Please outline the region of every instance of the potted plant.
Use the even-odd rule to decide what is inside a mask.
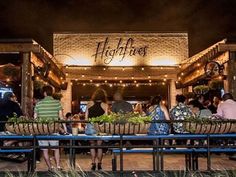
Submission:
[[[190,117],[184,120],[186,121],[184,125],[187,132],[193,133],[204,134],[208,134],[215,133],[213,134],[222,133],[235,133],[236,131],[236,124],[231,122],[228,120],[224,118],[217,116],[213,115],[215,116],[209,117],[211,118],[205,117],[196,118],[194,117]]]
[[[117,114],[103,115],[98,117],[92,118],[91,117],[90,123],[92,123],[97,131],[98,133],[117,134],[146,134],[148,130],[149,126],[150,128],[151,117],[147,116],[142,116],[138,114],[132,113],[129,113],[125,114]]]
[[[209,90],[209,87],[205,85],[197,85],[199,86],[195,86],[193,89],[194,93],[198,95],[202,95],[206,94]]]
[[[54,133],[57,133],[59,130],[60,123],[50,119],[46,118],[42,118],[37,120],[33,120],[32,118],[24,117],[25,116],[17,117],[15,114],[13,117],[9,118],[8,122],[6,124],[6,130],[10,132],[15,134],[26,135],[32,135],[30,134],[37,135],[41,135],[46,134],[46,135]]]

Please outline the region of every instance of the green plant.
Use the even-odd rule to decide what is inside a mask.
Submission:
[[[106,115],[102,115],[98,117],[91,118],[90,121],[92,123],[107,123],[122,124],[129,123],[136,124],[148,122],[152,121],[150,116],[142,116],[139,114],[134,113],[118,114],[112,113],[114,114]]]
[[[209,88],[213,90],[219,90],[223,88],[223,81],[218,79],[214,79],[216,80],[211,80],[209,84]]]
[[[209,87],[205,85],[197,85],[199,86],[195,86],[193,89],[194,93],[198,95],[202,95],[206,94],[209,90]]]

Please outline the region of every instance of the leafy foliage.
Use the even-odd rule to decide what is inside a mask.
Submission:
[[[90,121],[92,123],[109,123],[120,124],[131,123],[136,124],[148,122],[152,121],[150,116],[142,116],[139,114],[135,113],[117,114],[113,113],[109,115],[102,115],[98,117],[91,118]]]

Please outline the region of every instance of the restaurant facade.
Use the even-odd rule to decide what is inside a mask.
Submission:
[[[109,100],[112,101],[112,96],[117,90],[121,90],[126,100],[133,101],[148,101],[153,96],[159,94],[163,96],[164,103],[170,107],[175,104],[175,94],[181,93],[181,89],[176,89],[177,74],[180,69],[178,65],[188,57],[188,33],[150,33],[125,32],[121,33],[55,33],[53,36],[53,54],[60,66],[63,67],[67,78],[63,82],[64,86],[62,101],[63,106],[66,112],[72,111],[77,112],[82,102],[89,100],[92,94],[98,87],[102,87],[107,91]]]

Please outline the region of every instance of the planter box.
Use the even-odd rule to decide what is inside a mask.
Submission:
[[[123,134],[127,135],[136,134],[147,134],[148,130],[150,126],[150,123],[135,124],[129,123],[122,124],[106,123],[101,123],[103,124],[97,123],[93,123],[94,127],[97,132],[98,133],[115,134]]]
[[[221,121],[223,122],[216,121],[218,122],[205,123],[201,123],[189,122],[185,123],[185,127],[186,131],[192,133],[209,134],[214,134],[231,133],[235,133],[236,131],[236,123],[225,122]]]
[[[37,123],[33,122],[31,123],[6,123],[6,130],[10,132],[15,134],[26,135],[50,135],[48,134],[58,133],[59,131],[60,124],[58,123]]]

